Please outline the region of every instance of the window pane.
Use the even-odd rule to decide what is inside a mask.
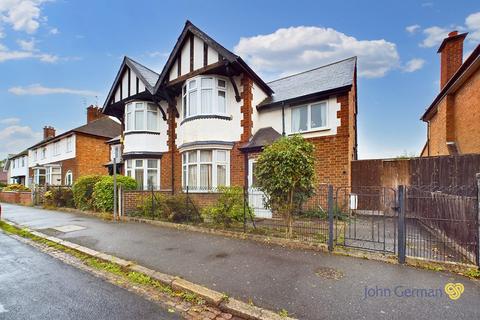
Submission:
[[[149,169],[147,172],[147,184],[149,188],[158,188],[157,173],[158,171],[155,169]]]
[[[189,105],[188,114],[189,116],[196,115],[197,113],[197,92],[196,90],[189,93]]]
[[[218,86],[221,87],[225,88],[226,86],[226,82],[224,80],[220,80],[219,78],[218,82]]]
[[[143,188],[144,184],[144,177],[143,173],[144,173],[143,169],[136,169],[135,172],[135,180],[137,181],[137,185],[139,188]]]
[[[189,89],[193,89],[196,88],[196,80],[193,80],[189,82]]]
[[[305,107],[301,107],[292,109],[292,132],[296,132],[303,131],[307,130],[307,106],[303,106]]]
[[[156,111],[148,111],[147,114],[147,119],[148,123],[147,126],[147,130],[151,130],[156,131],[158,130],[157,126],[158,112]]]
[[[207,114],[212,113],[212,89],[202,89],[201,92],[201,113],[203,114]]]
[[[321,103],[317,104],[313,104],[311,107],[311,128],[315,128],[324,127],[326,126],[326,103]]]
[[[144,130],[144,111],[135,111],[135,130]]]
[[[138,110],[143,110],[144,108],[143,103],[136,103],[135,105],[135,109]]]
[[[212,151],[210,150],[201,150],[200,153],[200,162],[211,162],[212,160]]]
[[[213,79],[211,78],[202,78],[201,80],[201,84],[202,88],[212,88],[213,86]]]
[[[225,151],[218,150],[216,151],[217,157],[217,161],[220,162],[226,162],[227,160],[227,154],[226,156],[227,152]]]
[[[143,167],[143,160],[136,160],[135,162],[135,166],[138,168],[139,166],[140,168]]]
[[[186,94],[183,98],[183,117],[185,118],[187,115],[187,99]]]
[[[127,168],[131,168],[132,166],[132,160],[127,160]]]
[[[250,187],[255,187],[256,185],[256,179],[255,172],[256,164],[254,161],[252,164],[252,186]]]
[[[197,166],[195,165],[189,165],[188,168],[188,184],[189,188],[195,189],[197,186]]]
[[[154,168],[154,169],[158,168],[158,161],[156,160],[149,160],[146,162],[148,162],[147,164],[148,168]]]
[[[223,91],[218,91],[218,112],[221,113],[226,113],[226,93]]]
[[[217,165],[217,186],[225,186],[226,184],[226,166],[224,165]]]
[[[188,162],[191,163],[195,163],[197,160],[197,151],[191,151],[189,152],[188,153]]]
[[[182,177],[182,186],[185,187],[186,187],[187,175],[187,166],[183,166]]]
[[[152,104],[148,104],[147,108],[148,108],[149,111],[157,111],[157,107],[156,106]]]
[[[200,186],[201,190],[210,190],[212,185],[212,165],[210,164],[204,164],[200,165]]]

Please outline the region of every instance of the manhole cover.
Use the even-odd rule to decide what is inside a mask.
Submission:
[[[323,278],[337,280],[341,279],[343,277],[343,273],[340,271],[333,268],[327,267],[319,267],[315,272],[316,275]]]
[[[75,225],[64,225],[66,226],[61,226],[52,228],[52,229],[65,233],[77,231],[86,229],[86,227]]]

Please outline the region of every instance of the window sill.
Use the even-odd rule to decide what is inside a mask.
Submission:
[[[288,134],[289,136],[297,134],[304,134],[309,133],[322,132],[331,130],[333,128],[327,127],[323,127],[321,128],[317,128],[309,130],[296,132],[292,132]]]
[[[132,131],[128,131],[124,132],[124,135],[139,134],[147,134],[156,135],[160,135],[160,132],[156,131],[142,130],[137,130],[139,131],[130,130]]]
[[[233,119],[232,118],[231,116],[222,115],[211,114],[207,115],[201,115],[191,116],[186,118],[181,121],[180,125],[184,124],[183,123],[199,119],[218,119],[225,120],[229,121]]]

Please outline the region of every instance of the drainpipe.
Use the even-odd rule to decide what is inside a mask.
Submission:
[[[282,136],[285,136],[286,135],[285,130],[285,104],[286,103],[282,102],[282,130]]]
[[[175,180],[174,173],[175,175],[174,164],[174,147],[175,143],[174,136],[175,136],[173,131],[174,129],[174,124],[173,122],[175,118],[174,116],[173,109],[171,109],[169,113],[169,117],[170,135],[171,143],[170,141],[171,161],[171,192],[173,196],[175,194],[174,187]],[[172,108],[172,106],[169,107]]]

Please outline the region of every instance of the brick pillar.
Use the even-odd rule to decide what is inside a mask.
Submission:
[[[251,78],[244,74],[241,80],[242,87],[242,91],[241,96],[243,103],[241,110],[243,117],[241,121],[241,125],[243,129],[241,137],[241,142],[248,142],[252,134],[252,126],[253,128],[252,115],[253,111],[252,106],[253,93],[252,92],[253,82]]]
[[[168,138],[167,142],[169,150],[167,153],[162,156],[161,181],[162,185],[162,189],[171,189],[175,193],[180,192],[181,188],[181,157],[176,145],[176,137],[177,139],[176,130],[177,125],[176,118],[176,106],[172,104],[168,106],[167,115],[168,128],[167,133]]]

